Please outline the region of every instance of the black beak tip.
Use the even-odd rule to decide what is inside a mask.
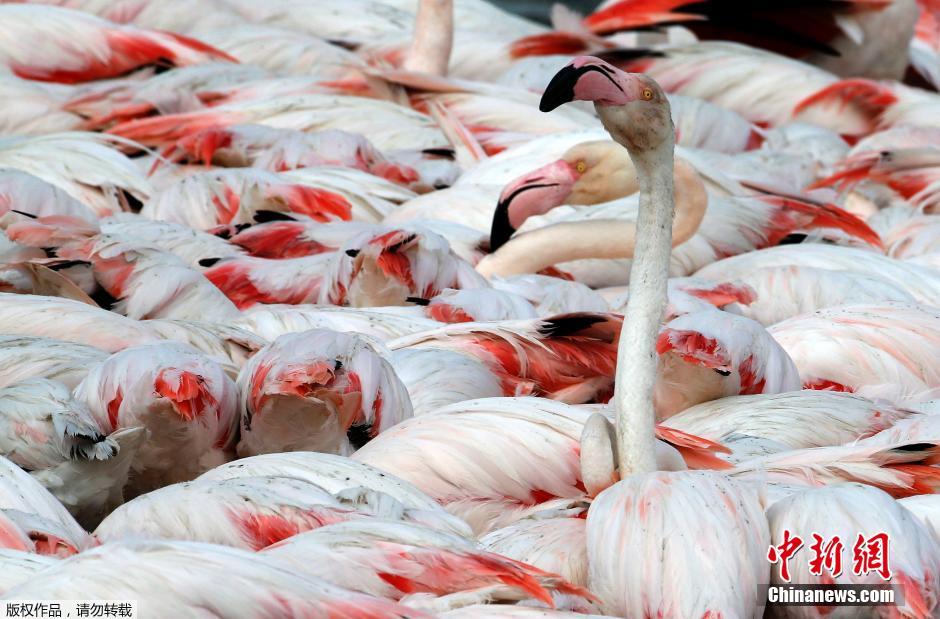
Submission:
[[[565,66],[552,78],[545,90],[540,101],[539,109],[543,112],[549,112],[566,103],[571,102],[574,98],[574,87],[578,80],[583,74],[585,70],[569,66]]]

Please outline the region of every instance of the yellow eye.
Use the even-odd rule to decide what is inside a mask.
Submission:
[[[576,169],[579,174],[583,174],[585,171],[587,167],[585,163],[583,161],[579,161],[576,165]]]
[[[644,88],[642,95],[644,100],[651,100],[653,97],[653,91],[649,88]]]

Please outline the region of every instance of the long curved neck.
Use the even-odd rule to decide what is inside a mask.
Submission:
[[[638,231],[639,221],[593,220],[553,224],[514,237],[493,254],[484,259],[477,267],[478,271],[487,276],[496,275],[505,276],[537,272],[552,265],[580,259],[614,259],[633,258],[638,251]],[[676,214],[672,224],[672,246],[681,244],[693,236],[699,227],[707,206],[707,194],[703,183],[692,167],[680,160],[673,167],[670,151],[670,162],[667,166],[670,184],[674,188]],[[640,189],[640,207],[642,212],[644,194],[649,188],[644,185],[646,172],[638,170]]]
[[[443,76],[447,73],[453,41],[453,0],[419,0],[419,4],[412,41],[403,65],[405,70]]]
[[[655,345],[667,299],[667,285],[675,204],[673,144],[667,141],[660,146],[644,152],[631,152],[640,184],[640,200],[636,231],[636,248],[630,276],[630,293],[619,344],[614,401],[620,477],[655,471],[655,412],[653,406],[653,394],[658,364]]]

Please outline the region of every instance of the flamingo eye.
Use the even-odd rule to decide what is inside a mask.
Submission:
[[[651,100],[653,97],[653,91],[649,88],[644,88],[642,95],[644,100]]]
[[[579,174],[583,174],[585,171],[587,167],[585,163],[586,162],[580,161],[576,164],[576,169]]]

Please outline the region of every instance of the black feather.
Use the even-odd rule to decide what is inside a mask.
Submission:
[[[422,154],[443,158],[451,160],[454,160],[456,155],[454,150],[449,148],[429,148],[421,150]]]
[[[288,213],[268,210],[259,210],[254,213],[253,220],[258,224],[276,221],[298,221]]]
[[[567,336],[574,335],[596,324],[607,321],[607,317],[591,314],[569,314],[545,320],[538,330],[541,335],[548,336]]]
[[[89,266],[92,264],[88,261],[76,260],[70,260],[62,262],[50,264],[48,268],[52,270],[57,271],[66,269],[77,266]]]
[[[357,449],[361,448],[373,438],[373,427],[370,425],[361,424],[363,425],[352,425],[347,431],[347,438],[353,446]]]
[[[917,452],[928,451],[937,447],[937,445],[933,443],[928,443],[913,443],[900,446],[892,449],[891,451],[902,452]]]

